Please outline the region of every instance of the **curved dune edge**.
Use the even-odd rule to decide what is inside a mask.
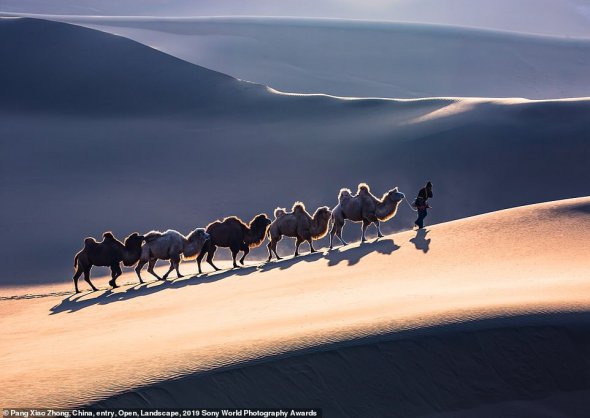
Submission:
[[[400,343],[393,333],[411,329],[422,330],[424,338],[435,338],[443,348],[417,353],[404,366],[409,376],[427,354],[451,356],[455,349],[467,351],[483,338],[489,346],[508,351],[505,359],[522,361],[522,389],[530,398],[559,395],[559,391],[586,390],[580,385],[544,385],[527,389],[533,370],[546,363],[548,352],[557,359],[583,361],[578,370],[585,373],[585,319],[589,308],[587,270],[590,229],[590,198],[586,197],[511,209],[433,226],[422,232],[409,231],[389,236],[379,242],[362,245],[355,244],[335,251],[204,276],[65,297],[61,296],[0,301],[0,329],[11,338],[0,341],[0,365],[4,374],[3,404],[14,406],[67,406],[87,404],[151,384],[172,385],[180,395],[142,398],[148,405],[173,404],[218,398],[197,397],[191,385],[178,389],[183,379],[204,379],[200,373],[264,358],[256,367],[287,368],[270,356],[294,357],[281,359],[305,370],[292,376],[290,390],[257,393],[269,402],[295,400],[300,398],[277,398],[282,393],[303,394],[295,389],[312,385],[315,368],[325,363],[314,354],[320,348],[328,355],[342,357],[341,350],[363,337],[377,338],[367,346],[363,341],[359,354],[351,353],[350,369],[334,366],[326,376],[346,381],[356,369],[355,379],[372,382],[371,376],[358,376],[359,371],[381,369],[382,361],[367,362],[363,353],[391,340],[394,353]],[[431,402],[429,412],[476,407],[470,394],[480,373],[456,380],[471,388],[464,397],[471,401],[458,404]],[[477,363],[459,364],[460,356],[440,367],[439,377],[476,370]],[[437,330],[444,330],[444,323],[472,323],[465,343],[452,332],[443,338]],[[485,386],[474,392],[509,394],[511,386],[497,387],[508,378],[497,378],[489,391]],[[512,322],[506,317],[536,313],[542,322]],[[226,383],[223,395],[238,402],[241,390],[238,382],[235,387]],[[508,344],[503,333],[493,339],[487,334],[499,326],[518,339]],[[532,341],[540,340],[539,356],[523,355],[522,346],[532,350]],[[382,377],[390,376],[392,368],[401,367],[392,355]],[[499,398],[480,398],[490,402],[512,401],[516,398],[499,394]],[[280,377],[269,372],[268,380],[260,383],[273,387]],[[233,369],[252,385],[245,366]],[[493,326],[474,326],[487,318],[497,318]],[[125,395],[118,404],[138,399],[136,395]],[[566,322],[555,312],[571,311]],[[500,364],[490,360],[484,366],[493,368]],[[315,386],[318,396],[327,385]],[[415,346],[417,335],[405,340]],[[454,389],[439,387],[452,395]],[[416,411],[408,406],[408,417]],[[317,396],[309,399],[322,403]]]
[[[453,26],[339,19],[323,19],[252,17],[198,17],[190,18],[57,16],[27,15],[31,17],[67,22],[127,37],[192,63],[203,66],[240,79],[270,86],[278,90],[296,93],[327,93],[335,96],[376,97],[484,96],[547,98],[588,96],[588,78],[584,71],[590,62],[587,57],[590,44],[587,39],[569,39]]]
[[[199,405],[213,408],[276,407],[322,407],[325,417],[391,416],[400,417],[428,416],[435,417],[512,416],[584,416],[590,405],[590,352],[586,349],[590,343],[590,314],[585,312],[535,314],[480,320],[418,329],[308,349],[302,352],[166,381],[111,397],[92,405],[99,408],[180,407],[190,408]]]

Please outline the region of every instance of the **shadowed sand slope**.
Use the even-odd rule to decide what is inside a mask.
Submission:
[[[0,330],[11,337],[0,341],[0,366],[3,372],[2,404],[17,406],[45,404],[60,406],[99,402],[100,406],[323,406],[328,417],[390,416],[387,411],[398,411],[397,416],[425,416],[470,409],[492,416],[511,411],[544,411],[543,405],[564,412],[567,405],[582,405],[590,388],[588,255],[590,251],[590,198],[581,198],[510,209],[393,235],[373,243],[227,272],[78,295],[53,296],[67,287],[29,288],[22,291],[41,296],[0,300]]]
[[[151,48],[125,38],[109,35],[93,30],[55,22],[35,19],[0,19],[0,50],[3,58],[0,67],[0,77],[3,81],[0,111],[42,111],[52,113],[105,115],[130,114],[145,114],[193,110],[214,109],[221,101],[225,107],[243,99],[244,90],[265,90],[262,86],[239,82],[231,77],[191,64],[174,57],[160,53],[154,54]]]
[[[120,238],[137,231],[174,228],[184,233],[224,216],[237,215],[246,220],[261,212],[271,213],[276,206],[290,207],[295,200],[302,200],[312,210],[321,205],[335,206],[338,189],[367,181],[378,196],[396,185],[411,198],[428,179],[435,183],[435,199],[427,223],[436,223],[515,206],[590,194],[590,185],[582,179],[590,178],[590,99],[554,100],[434,98],[413,100],[341,99],[326,96],[284,95],[196,66],[124,38],[68,24],[31,19],[0,19],[0,56],[0,72],[7,83],[0,96],[0,190],[3,235],[12,239],[0,241],[0,251],[4,256],[0,284],[67,282],[71,277],[73,255],[80,249],[84,236],[98,236],[110,229]],[[402,230],[411,226],[414,213],[403,203],[398,215],[384,226],[386,232]],[[358,239],[359,227],[346,227],[346,239]],[[263,256],[263,249],[253,252],[252,259]]]
[[[128,37],[191,62],[243,79],[267,85],[280,90],[303,93],[324,93],[342,96],[411,98],[444,96],[554,98],[590,96],[590,40],[573,40],[434,25],[318,19],[268,18],[96,18],[49,17],[73,22]]]

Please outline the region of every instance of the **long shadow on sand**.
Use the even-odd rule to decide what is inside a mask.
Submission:
[[[263,264],[259,268],[260,271],[268,271],[276,269],[284,270],[302,262],[312,262],[321,259],[328,259],[328,266],[334,266],[343,261],[347,261],[349,266],[357,264],[364,256],[373,253],[377,253],[389,255],[401,247],[396,245],[392,239],[386,239],[384,240],[378,240],[371,242],[361,243],[359,247],[347,248],[349,247],[341,247],[325,252],[319,251],[315,253],[308,253],[296,257]]]
[[[264,272],[278,268],[282,270],[301,262],[312,262],[323,258],[328,260],[328,266],[333,266],[347,260],[349,266],[356,264],[365,256],[374,252],[388,255],[400,248],[391,238],[362,244],[358,247],[348,248],[340,248],[327,252],[319,252],[311,254],[305,254],[294,258],[272,262],[192,276],[179,279],[174,279],[163,281],[153,281],[130,286],[123,290],[124,285],[115,291],[109,289],[96,292],[87,292],[68,296],[49,310],[51,315],[65,312],[70,313],[75,312],[90,306],[103,305],[149,295],[167,289],[178,289],[183,287],[215,282],[233,276],[245,276],[257,271]]]
[[[88,292],[71,295],[63,300],[57,305],[50,309],[51,315],[63,312],[72,313],[93,305],[106,305],[110,303],[127,300],[152,294],[167,289],[177,289],[189,286],[215,282],[231,276],[242,276],[247,275],[256,271],[258,266],[253,265],[244,267],[237,269],[231,269],[176,279],[171,279],[163,281],[153,281],[128,287],[125,291],[120,291],[121,287],[116,291],[109,289],[104,291],[94,292]],[[90,296],[90,298],[85,298],[85,296]]]

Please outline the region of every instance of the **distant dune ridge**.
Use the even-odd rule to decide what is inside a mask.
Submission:
[[[305,93],[323,93],[341,96],[412,98],[450,96],[473,97],[523,97],[533,99],[547,99],[590,96],[590,39],[576,40],[501,32],[471,28],[406,23],[294,18],[248,18],[244,17],[194,18],[55,17],[51,19],[62,20],[125,36],[193,63],[242,79],[270,86],[281,91]]]
[[[590,161],[590,99],[553,100],[434,98],[414,100],[341,99],[320,95],[288,95],[193,65],[124,38],[76,26],[33,19],[0,19],[0,77],[6,81],[0,100],[0,139],[2,145],[0,185],[4,235],[12,238],[0,244],[4,258],[1,284],[62,282],[71,280],[73,255],[81,248],[84,236],[100,237],[103,231],[112,230],[118,238],[135,231],[176,229],[184,234],[230,214],[244,219],[301,200],[309,207],[337,204],[337,191],[366,181],[377,195],[396,186],[411,199],[428,179],[433,181],[436,195],[428,220],[429,224],[513,206],[589,194]],[[384,225],[384,232],[410,228],[414,214],[404,205],[395,219]],[[360,226],[345,227],[347,241],[360,238]],[[265,256],[263,248],[252,257]]]
[[[0,319],[6,338],[0,340],[0,364],[3,374],[2,402],[13,407],[40,405],[55,407],[86,405],[105,407],[286,407],[322,407],[327,417],[388,416],[413,417],[442,417],[555,416],[584,417],[590,406],[589,291],[587,256],[590,251],[590,196],[511,209],[388,236],[377,242],[207,276],[76,295],[52,295],[71,288],[69,284],[26,289],[42,296],[0,301]]]
[[[235,0],[213,1],[176,0],[172,2],[157,0],[122,1],[118,0],[86,0],[82,2],[75,0],[3,0],[0,10],[5,12],[58,14],[65,15],[125,16],[283,16],[329,18],[365,19],[438,24],[475,27],[518,32],[542,34],[564,37],[581,37],[590,38],[590,7],[586,0],[414,0],[386,0],[372,1],[369,8],[366,3],[349,0]]]

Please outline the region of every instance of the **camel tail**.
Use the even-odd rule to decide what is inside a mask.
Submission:
[[[78,269],[77,268],[77,266],[79,254],[78,252],[75,256],[74,261],[74,270]]]

